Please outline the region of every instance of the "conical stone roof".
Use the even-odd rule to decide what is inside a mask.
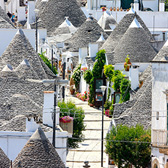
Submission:
[[[33,69],[29,63],[30,62],[26,59],[24,59],[15,70],[15,71],[20,78],[22,78],[22,77],[26,79],[39,79],[38,75],[37,74]]]
[[[25,59],[27,59],[29,62],[31,66],[37,74],[40,79],[45,79],[50,77],[46,74],[48,73],[52,73],[50,69],[47,66],[45,70],[44,71],[44,66],[46,65],[42,65],[42,61],[44,63],[39,56],[35,51],[28,40],[25,36],[22,30],[18,30],[18,31],[7,48],[2,55],[2,59],[8,64],[11,64],[14,69],[18,67],[21,62]],[[53,75],[54,77],[54,74]]]
[[[9,23],[12,27],[13,28],[15,28],[13,24],[8,16],[2,8],[0,5],[0,17],[1,17]]]
[[[56,28],[63,23],[65,17],[68,16],[71,23],[76,27],[80,27],[84,21],[85,21],[86,17],[83,12],[78,5],[76,0],[48,0],[48,1],[45,8],[39,13],[39,17],[40,17],[42,23],[41,26],[45,26],[41,28],[46,28],[49,36],[55,29]]]
[[[31,137],[20,153],[18,155],[14,161],[13,164],[13,168],[17,168],[18,166],[19,161],[20,163],[20,165],[24,168],[30,167],[33,168],[65,168],[65,166],[58,154],[52,145],[46,137],[44,133],[40,127],[36,130],[36,131]]]
[[[157,54],[153,47],[151,46],[149,37],[136,19],[134,19],[130,26],[124,35],[121,39],[117,46],[114,50],[114,57],[112,62],[113,64],[120,63],[124,63],[125,61],[126,56],[129,55],[131,63],[132,62],[150,62],[155,56]]]
[[[72,34],[76,32],[77,30],[77,28],[73,26],[73,24],[69,21],[68,17],[65,17],[65,21],[57,28],[56,29],[53,34],[53,36],[59,35],[62,34]]]
[[[2,149],[0,147],[0,167],[5,168],[11,167],[10,166],[10,160],[9,159]]]
[[[140,17],[132,10],[130,11],[132,12],[128,12],[119,23],[110,35],[101,48],[101,49],[105,49],[106,51],[106,53],[109,65],[110,64],[112,64],[113,57],[112,54],[115,48],[121,39],[124,34],[127,30],[134,19],[136,16],[136,18],[146,32],[150,38],[152,40],[153,40],[152,36],[150,32]]]
[[[10,29],[8,28],[13,29],[14,27],[12,25],[0,16],[0,28],[6,29]]]
[[[93,17],[90,16],[72,36],[71,38],[65,41],[66,49],[70,51],[74,51],[78,52],[79,48],[87,47],[89,43],[94,42],[95,42],[99,39],[102,32],[105,39],[107,39],[108,36]]]
[[[167,40],[163,47],[162,47],[158,53],[152,61],[155,62],[168,62],[168,40]]]
[[[98,23],[103,29],[104,30],[111,30],[111,27],[109,26],[113,26],[117,25],[117,23],[113,16],[107,11],[105,11],[99,20]]]

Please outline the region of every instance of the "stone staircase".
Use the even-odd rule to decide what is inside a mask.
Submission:
[[[67,157],[67,167],[72,168],[82,168],[84,164],[84,161],[89,161],[89,166],[90,164],[91,168],[100,168],[101,166],[101,137],[102,111],[98,109],[88,106],[88,103],[80,100],[75,97],[68,97],[67,100],[69,100],[73,101],[76,105],[77,107],[81,107],[83,108],[85,112],[85,116],[84,123],[86,126],[86,128],[84,132],[83,130],[84,137],[85,135],[85,139],[83,142],[79,143],[79,148],[73,149],[69,149],[69,151]],[[105,116],[104,117],[104,137],[105,139],[110,123],[111,119]],[[106,160],[106,155],[104,151],[103,159],[104,161],[104,166],[105,168]],[[104,145],[104,150],[105,150],[105,146]]]

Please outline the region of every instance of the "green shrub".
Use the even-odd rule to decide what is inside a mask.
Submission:
[[[130,99],[130,95],[131,85],[129,80],[125,78],[124,77],[121,81],[120,87],[120,91],[121,95],[120,96],[120,102],[118,103],[121,103],[129,100]]]
[[[68,147],[70,147],[74,148],[78,147],[78,142],[82,142],[84,137],[83,136],[82,131],[84,131],[85,130],[84,121],[83,121],[85,116],[84,114],[84,110],[81,108],[77,108],[74,103],[73,104],[70,100],[69,102],[58,102],[58,106],[60,107],[60,117],[66,116],[70,115],[69,116],[74,118],[73,123],[73,133],[72,138],[69,138],[68,141]]]
[[[116,92],[120,91],[120,86],[121,82],[124,77],[123,74],[118,74],[118,75],[114,77],[114,81],[112,82],[114,82],[113,87]]]
[[[110,107],[112,104],[112,102],[107,100],[104,105],[105,110],[111,109],[110,108]]]
[[[111,131],[107,134],[106,141],[106,152],[109,156],[110,158],[114,160],[115,164],[120,168],[125,167],[123,168],[128,168],[131,163],[135,168],[148,167],[149,164],[151,160],[150,154],[151,156],[151,149],[150,145],[151,141],[151,137],[150,130],[145,130],[142,125],[138,125],[135,127],[130,127],[122,125],[120,125],[116,127],[118,128],[113,127]]]
[[[90,85],[90,82],[92,78],[92,71],[90,70],[86,70],[84,73],[84,79],[88,85],[89,83]]]
[[[52,69],[52,65],[48,58],[46,56],[45,58],[45,54],[44,56],[45,52],[43,52],[40,54],[39,55],[44,62],[49,68],[51,71]],[[53,64],[53,73],[56,74],[58,73],[56,68]]]
[[[77,92],[79,89],[79,85],[81,77],[81,63],[74,71],[72,77],[75,83],[75,86]]]

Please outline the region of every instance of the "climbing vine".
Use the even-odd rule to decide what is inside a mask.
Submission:
[[[114,67],[111,65],[105,65],[104,68],[104,73],[109,82],[108,98],[107,101],[109,101],[109,99],[111,92],[110,87],[111,87],[116,91],[114,92],[120,92],[120,99],[119,103],[121,103],[129,100],[130,96],[130,92],[131,88],[130,81],[127,79],[125,77],[121,71],[119,70],[114,70]],[[115,103],[113,98],[112,101],[110,108],[110,113],[112,114],[114,109],[113,104]],[[111,84],[113,81],[113,85],[111,86]]]

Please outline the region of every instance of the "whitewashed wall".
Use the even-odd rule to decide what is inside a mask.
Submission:
[[[117,7],[115,8],[119,7],[120,9],[121,5],[121,0],[117,0],[111,1],[113,0],[97,0],[97,3],[96,1],[96,0],[87,0],[87,5],[88,9],[96,9],[96,4],[97,4],[97,8],[100,8],[100,5],[106,5],[107,8],[113,7],[111,8]],[[143,0],[143,4],[144,8],[150,8],[154,11],[158,11],[158,0]]]
[[[157,112],[159,112],[159,116],[163,116],[164,117],[159,117],[159,120],[156,120],[156,117],[152,117],[152,129],[167,130],[167,105],[166,94],[162,93],[166,90],[168,90],[168,64],[160,63],[152,63],[152,75],[153,79],[152,86],[152,116],[156,116]]]
[[[168,12],[159,12],[143,11],[138,11],[137,13],[142,19],[148,28],[168,28]],[[103,12],[100,9],[96,11],[97,10],[91,10],[83,8],[82,9],[87,17],[90,16],[87,14],[92,13],[93,17],[95,17],[98,21],[102,15]],[[125,11],[112,11],[111,13],[117,22],[118,24],[120,20],[124,17],[127,12]]]
[[[159,153],[159,148],[152,148],[151,153],[151,155],[155,156],[153,157],[152,158],[152,163],[156,158],[158,160],[160,167],[160,168],[164,168],[164,166],[165,162],[163,158],[165,157],[164,154]]]

